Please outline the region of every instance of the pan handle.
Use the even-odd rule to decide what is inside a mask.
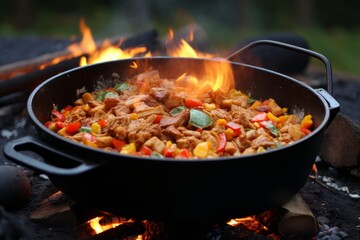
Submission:
[[[75,157],[55,149],[45,144],[36,138],[30,136],[26,136],[21,138],[13,140],[5,144],[3,149],[4,155],[15,162],[30,168],[47,174],[69,176],[82,174],[83,173],[99,167],[102,163],[96,164],[90,164],[83,161]],[[36,155],[48,160],[48,162],[43,161],[43,159],[37,159]],[[25,155],[25,151],[29,153]],[[35,156],[32,154],[35,153]],[[51,164],[50,162],[55,163]]]
[[[307,55],[309,55],[320,60],[321,61],[325,64],[326,72],[327,86],[327,90],[330,95],[333,95],[333,87],[332,68],[330,63],[327,58],[323,55],[308,49],[285,43],[271,40],[259,40],[251,43],[238,50],[227,57],[226,59],[233,62],[235,57],[239,55],[244,54],[251,49],[260,45],[267,45],[274,46],[286,49],[291,50]]]
[[[339,102],[332,97],[327,91],[321,88],[317,89],[316,88],[317,93],[321,95],[321,97],[323,97],[328,104],[329,105],[330,115],[329,119],[328,124],[332,122],[332,121],[338,113],[340,110],[340,106]]]

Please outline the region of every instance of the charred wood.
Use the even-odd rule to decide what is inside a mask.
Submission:
[[[0,96],[4,97],[15,92],[20,92],[27,93],[31,91],[39,84],[45,80],[57,74],[79,66],[79,61],[82,56],[87,56],[86,54],[82,54],[79,56],[74,57],[70,59],[66,59],[66,56],[70,53],[67,49],[55,53],[44,55],[34,59],[28,60],[6,65],[0,67],[0,90]],[[144,46],[151,49],[157,46],[157,31],[153,30],[129,37],[119,44],[119,47],[123,49],[134,47]],[[40,70],[40,66],[48,63],[58,56],[62,56],[65,60],[53,65],[48,66],[42,70]],[[12,72],[20,72],[21,74],[8,79],[5,78]],[[7,97],[6,100],[10,99],[14,101],[23,99],[21,98]],[[117,41],[121,40],[118,36]]]

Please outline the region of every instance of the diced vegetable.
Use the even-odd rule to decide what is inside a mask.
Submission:
[[[251,122],[257,122],[264,121],[268,120],[267,113],[265,112],[261,112],[257,114],[251,119]]]
[[[171,146],[169,147],[165,147],[164,150],[164,154],[163,152],[164,157],[174,157],[176,155],[175,150],[175,148]]]
[[[220,132],[218,133],[219,141],[218,146],[215,152],[217,153],[224,152],[226,144],[227,141],[226,136],[224,132]]]
[[[136,148],[135,143],[128,143],[130,144],[125,144],[127,145],[123,146],[120,152],[124,154],[132,154],[136,152]]]
[[[91,131],[91,127],[85,126],[81,126],[80,130],[78,131],[83,132],[85,132],[90,133]]]
[[[104,96],[104,97],[103,101],[104,100],[107,98],[117,97],[119,95],[115,92],[111,91],[107,92],[106,92]]]
[[[310,129],[313,123],[312,119],[312,115],[307,115],[302,119],[301,123],[300,127],[301,125],[301,129],[302,128]]]
[[[101,126],[96,122],[94,122],[91,126],[91,132],[96,134],[100,134],[101,132]]]
[[[114,139],[112,141],[113,146],[120,152],[122,149],[126,144],[126,142],[124,140]]]
[[[98,121],[98,125],[99,124],[101,128],[105,128],[107,124],[107,121],[104,119],[102,119]]]
[[[179,106],[174,108],[170,111],[170,115],[175,116],[179,114],[185,110],[188,109],[184,106]]]
[[[59,129],[65,128],[66,126],[67,125],[63,122],[55,122],[55,126]]]
[[[144,145],[143,145],[140,150],[141,154],[149,156],[151,156],[152,152],[152,150],[148,147]]]
[[[204,103],[204,108],[208,111],[210,111],[216,109],[216,105],[213,103]]]
[[[193,154],[197,157],[201,158],[205,158],[208,157],[209,154],[211,149],[212,149],[212,145],[211,142],[209,142],[205,141],[207,142],[202,142],[197,145],[193,151]]]
[[[309,135],[312,131],[306,128],[302,128],[300,129],[305,135]]]
[[[81,125],[81,123],[79,122],[71,122],[73,123],[69,123],[66,127],[66,132],[73,135],[74,134],[78,132],[79,132]]]
[[[161,154],[157,152],[152,152],[151,157],[158,158],[163,158],[165,157]]]
[[[225,135],[228,142],[229,141],[233,139],[233,137],[234,131],[230,128],[227,128],[224,132]]]
[[[224,119],[218,119],[217,122],[217,124],[221,126],[225,126],[227,123],[228,122]]]
[[[96,97],[96,100],[99,101],[104,101],[105,97],[105,94],[108,92],[102,91],[101,92],[100,91]]]
[[[186,98],[185,101],[185,106],[189,108],[193,108],[198,107],[203,105],[203,103],[199,100],[195,98]]]
[[[186,158],[190,158],[191,156],[191,154],[189,150],[187,149],[181,149],[177,155],[175,156],[177,157]]]
[[[271,121],[267,121],[266,124],[264,124],[265,127],[270,130],[271,133],[276,137],[280,136],[279,135],[279,130],[275,127]]]
[[[191,109],[190,112],[190,117],[189,124],[198,128],[205,128],[211,126],[213,122],[212,121],[211,117],[209,115],[202,111],[194,109]]]
[[[138,118],[138,114],[136,113],[131,113],[130,116],[130,120],[137,120]]]
[[[159,123],[161,121],[162,117],[162,115],[155,115],[155,118],[153,123]]]
[[[238,137],[241,133],[241,125],[238,124],[233,122],[229,122],[225,125],[228,129],[229,127],[233,132],[232,136],[234,137]]]
[[[130,88],[130,86],[128,84],[120,82],[121,83],[117,83],[114,88],[117,92],[126,91],[124,90],[129,90]]]
[[[275,116],[272,112],[268,112],[266,115],[268,119],[275,122],[279,122],[281,120],[279,118]]]
[[[51,112],[54,117],[58,119],[58,120],[62,122],[65,121],[65,117],[62,113],[55,109],[53,110],[51,111],[53,112]]]

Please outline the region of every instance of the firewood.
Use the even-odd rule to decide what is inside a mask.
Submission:
[[[288,202],[280,207],[275,208],[267,211],[256,216],[256,219],[271,230],[286,238],[290,238],[294,237],[302,239],[305,237],[309,238],[315,235],[318,231],[318,224],[316,219],[310,209],[302,198],[298,193]]]
[[[82,233],[80,237],[82,238],[80,239],[98,240],[107,239],[121,239],[126,238],[130,236],[134,236],[143,234],[145,230],[145,227],[144,222],[140,221],[137,221],[133,222],[126,222],[114,228],[105,231],[98,234],[95,234],[94,232],[88,224],[83,225]]]
[[[28,60],[19,61],[12,63],[6,65],[0,66],[0,79],[10,79],[16,76],[31,72],[38,69],[46,67],[51,64],[54,59],[58,59],[59,62],[86,55],[87,53],[86,51],[78,52],[76,56],[68,48],[61,50],[55,52],[44,54],[35,58]],[[109,39],[112,44],[116,44],[121,43],[120,46],[122,48],[126,48],[143,45],[150,43],[152,44],[154,40],[157,36],[157,32],[153,30],[144,33],[132,36],[120,35],[113,37]],[[103,43],[102,39],[101,41],[96,41],[95,44],[97,49],[100,48]]]
[[[71,224],[76,220],[70,207],[71,202],[60,190],[49,197],[45,199],[40,203],[38,208],[31,212],[30,218],[33,220],[46,223],[49,227],[51,225],[54,226],[61,226]]]
[[[319,154],[322,159],[329,164],[334,167],[346,167],[351,169],[355,169],[359,167],[360,147],[360,124],[354,121],[347,116],[343,114],[338,114],[329,126],[324,135],[324,137]]]
[[[317,221],[315,217],[305,202],[299,194],[297,194],[287,203],[281,206],[287,211],[282,217],[278,225],[278,230],[281,235],[286,236],[300,236],[304,237],[309,236],[309,237],[315,235],[318,231],[318,225]]]
[[[81,53],[77,56],[73,56],[70,60],[68,57],[69,51],[67,49],[49,54],[46,54],[33,59],[0,66],[0,96],[4,96],[16,92],[29,92],[35,88],[39,84],[45,80],[57,74],[76,67],[79,66],[80,57],[87,55],[85,53]],[[157,44],[157,31],[153,30],[132,36],[123,40],[119,47],[124,49],[132,47],[145,46],[150,48]],[[52,61],[56,57],[60,57],[64,60],[60,62],[49,66],[40,70],[40,66],[47,64]],[[112,38],[111,42],[121,41],[120,36]],[[13,73],[21,73],[19,74],[15,74],[15,77]],[[99,43],[96,45],[100,47]]]

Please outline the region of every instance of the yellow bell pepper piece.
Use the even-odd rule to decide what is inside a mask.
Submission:
[[[267,115],[268,119],[275,122],[279,122],[281,120],[273,114],[274,113],[269,112],[265,115]]]
[[[217,125],[224,126],[228,123],[227,122],[225,119],[218,119],[217,121]]]
[[[130,120],[137,120],[138,118],[138,114],[136,113],[131,113],[130,116]]]
[[[91,132],[96,134],[100,134],[101,132],[101,126],[96,122],[94,122],[91,127]]]
[[[211,142],[202,142],[198,144],[193,151],[193,155],[200,158],[205,158],[209,155],[211,148],[212,150],[212,146]]]
[[[263,103],[261,101],[257,100],[254,102],[253,103],[250,107],[252,109],[254,109],[262,105]]]
[[[205,103],[204,106],[205,109],[209,111],[216,109],[216,105],[213,103]]]
[[[308,129],[312,126],[313,122],[312,119],[312,115],[308,114],[310,115],[307,115],[302,119],[301,124],[301,128],[305,128]]]
[[[128,143],[130,144],[126,144],[121,150],[120,153],[127,154],[135,153],[136,152],[136,148],[135,143]]]
[[[224,132],[226,137],[227,142],[228,141],[232,140],[234,132],[231,128],[227,128]]]

